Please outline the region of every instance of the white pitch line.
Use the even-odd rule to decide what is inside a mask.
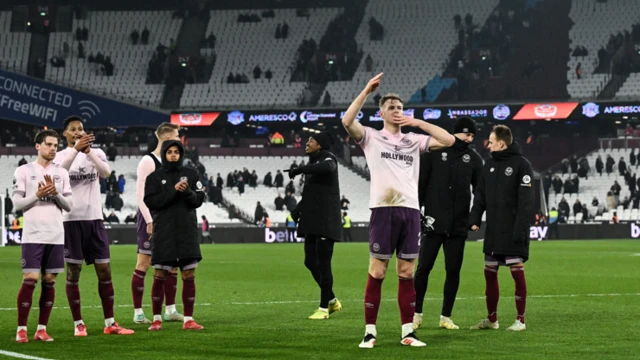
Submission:
[[[50,359],[33,356],[23,354],[9,351],[1,350],[0,351],[0,355],[4,355],[10,357],[22,359],[39,360],[52,360],[54,359]]]
[[[611,297],[634,296],[640,296],[640,293],[606,293],[602,294],[561,294],[539,295],[530,295],[526,297],[529,299],[560,298],[596,297]],[[317,300],[288,300],[276,301],[254,302],[237,302],[215,303],[203,303],[194,305],[202,307],[230,305],[273,305],[286,304],[309,303],[315,303],[319,301]],[[478,296],[476,297],[457,297],[456,300],[484,300],[485,296]],[[91,306],[82,306],[82,309],[102,309],[102,305],[93,305]],[[426,297],[424,301],[437,301],[442,300],[442,297]],[[113,306],[117,308],[132,308],[133,306],[129,304],[121,304]],[[362,302],[364,299],[348,299],[346,300],[341,300],[341,302]],[[14,311],[17,309],[12,307],[10,308],[0,308],[0,311]],[[387,298],[380,301],[397,301],[397,298]],[[69,309],[68,305],[59,307],[54,307],[54,309]],[[503,296],[503,298],[512,298],[512,296]],[[37,310],[39,307],[32,307],[32,310]],[[152,305],[144,305],[143,307],[149,307]]]

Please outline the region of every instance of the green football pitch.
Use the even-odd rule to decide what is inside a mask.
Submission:
[[[480,243],[467,243],[460,288],[452,319],[462,328],[452,331],[438,328],[444,274],[442,253],[432,274],[424,311],[425,322],[417,335],[429,345],[425,348],[401,347],[399,311],[396,300],[397,277],[392,269],[383,285],[383,299],[378,322],[378,340],[376,348],[367,350],[357,348],[364,334],[362,298],[367,277],[368,252],[366,244],[336,244],[333,263],[335,283],[334,290],[343,305],[343,311],[324,321],[313,321],[306,319],[318,305],[319,290],[303,264],[303,246],[298,244],[240,245],[206,245],[202,247],[204,258],[196,272],[197,292],[195,319],[207,328],[200,332],[184,332],[178,323],[165,323],[161,332],[149,332],[146,325],[132,325],[133,310],[131,304],[130,283],[136,257],[134,246],[112,246],[112,264],[116,297],[116,321],[137,331],[133,336],[107,336],[102,334],[103,323],[94,270],[88,266],[83,271],[81,281],[83,316],[89,332],[87,338],[74,338],[72,320],[65,294],[63,278],[58,281],[56,303],[48,328],[48,333],[56,339],[53,343],[15,344],[16,295],[21,283],[19,247],[0,248],[0,360],[10,353],[52,359],[405,359],[640,359],[640,328],[637,323],[640,304],[640,241],[589,241],[532,242],[531,259],[525,266],[529,293],[526,316],[528,331],[512,334],[505,330],[515,319],[514,287],[509,271],[500,270],[501,299],[499,306],[500,330],[473,331],[467,329],[485,316],[483,265]],[[151,276],[147,276],[144,302],[146,316],[151,317],[150,300]],[[29,337],[35,332],[38,311],[35,307],[30,314]],[[176,302],[181,310],[180,283]],[[39,287],[34,294],[34,304],[38,301]]]

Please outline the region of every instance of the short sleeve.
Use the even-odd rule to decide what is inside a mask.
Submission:
[[[429,151],[429,145],[431,138],[431,136],[424,135],[420,134],[417,134],[418,138],[419,146],[420,153],[424,153]]]
[[[25,172],[24,170],[25,166],[21,166],[16,169],[14,173],[13,184],[13,194],[15,195],[19,195],[24,197],[26,194],[26,179]]]
[[[362,139],[358,142],[357,140],[356,143],[363,149],[365,149],[366,145],[368,144],[370,139],[373,135],[374,130],[371,128],[367,126],[363,126],[364,130],[364,134]]]

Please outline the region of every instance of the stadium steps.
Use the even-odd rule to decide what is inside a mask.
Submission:
[[[38,58],[42,58],[45,59],[45,67],[49,63],[48,59],[49,33],[32,32],[28,63],[29,65],[27,71],[27,75],[36,77],[34,64],[36,63]],[[40,78],[44,79],[45,72],[43,72]]]
[[[626,70],[623,74],[613,74],[598,96],[597,99],[601,100],[606,99],[613,99],[617,93],[630,76],[630,71]]]
[[[27,31],[26,25],[27,23],[27,18],[28,10],[27,6],[15,6],[12,11],[11,21],[10,26],[10,32],[23,32]]]
[[[358,175],[368,181],[370,181],[370,177],[369,172],[355,165],[352,161],[348,161],[346,160],[342,157],[337,157],[339,163]]]
[[[321,83],[310,83],[304,91],[303,99],[301,105],[306,106],[314,106],[318,105],[323,98],[324,91],[328,82],[323,82]]]

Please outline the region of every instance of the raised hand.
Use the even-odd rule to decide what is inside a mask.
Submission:
[[[404,116],[403,114],[396,114],[394,115],[393,116],[393,120],[395,124],[402,126],[417,127],[417,122],[418,120],[411,117]]]
[[[366,93],[369,94],[374,93],[372,92],[376,91],[380,84],[381,78],[383,77],[384,73],[380,73],[374,77],[370,80],[365,88]]]

